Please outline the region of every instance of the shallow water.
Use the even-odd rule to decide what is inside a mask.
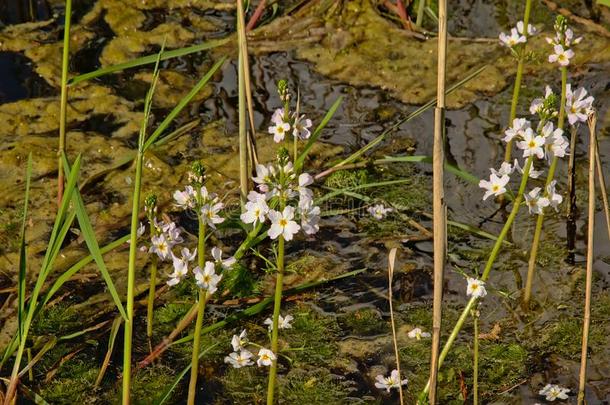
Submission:
[[[403,336],[410,327],[422,326],[429,331],[431,299],[432,241],[408,241],[417,232],[404,228],[402,218],[393,218],[380,226],[359,213],[325,218],[318,238],[289,245],[288,262],[311,258],[287,278],[287,286],[367,267],[367,272],[306,293],[283,307],[285,312],[303,313],[303,322],[319,316],[328,332],[328,345],[337,361],[317,360],[312,349],[312,360],[298,359],[294,367],[284,367],[294,381],[326,381],[349,403],[395,403],[398,397],[383,395],[373,387],[374,376],[392,366],[393,354],[389,338],[386,270],[389,247],[399,247],[394,293],[405,370],[412,384],[407,397],[412,400],[425,374],[427,358],[414,358],[424,352],[426,342],[414,343]],[[507,361],[508,367],[525,366],[504,382],[494,382],[485,395],[485,403],[531,403],[542,400],[535,394],[548,381],[575,389],[578,384],[579,329],[571,338],[578,352],[572,346],[560,347],[555,335],[569,334],[572,320],[581,318],[583,268],[586,251],[586,192],[579,190],[576,265],[567,265],[563,260],[566,233],[563,215],[552,214],[545,220],[544,264],[539,266],[535,288],[537,306],[531,315],[524,315],[518,308],[520,281],[527,269],[527,252],[533,229],[532,217],[521,212],[510,236],[516,247],[505,250],[490,278],[493,289],[481,309],[481,331],[490,331],[496,322],[503,328],[498,342],[488,342],[488,348],[525,350],[524,365]],[[301,90],[302,111],[316,122],[341,94],[345,100],[321,137],[324,142],[335,147],[312,162],[317,169],[363,146],[417,106],[376,86],[353,85],[331,75],[320,75],[317,64],[299,59],[303,49],[267,51],[255,39],[251,66],[254,89],[255,122],[263,137],[272,111],[280,105],[274,83],[282,77]],[[176,142],[167,153],[151,157],[146,189],[168,194],[166,189],[178,183],[191,159],[202,158],[220,173],[214,183],[235,181],[234,141],[237,130],[236,63],[227,63],[209,91],[180,118],[181,124],[198,117],[209,130],[196,129]],[[133,149],[140,101],[147,89],[145,68],[98,80],[77,94],[79,117],[69,125],[72,139],[87,143],[85,177],[107,167]],[[447,111],[447,160],[482,178],[502,159],[504,147],[499,138],[507,120],[512,88],[508,77],[507,86],[486,93],[469,94],[465,106]],[[49,222],[53,180],[55,121],[52,110],[37,117],[39,125],[19,133],[0,132],[0,149],[4,157],[2,182],[14,185],[22,170],[16,166],[25,151],[33,147],[42,163],[34,164],[37,181],[34,191],[42,194],[33,202],[35,215],[42,224]],[[0,107],[10,111],[12,101],[39,98],[44,104],[56,103],[57,83],[46,76],[56,69],[56,61],[42,58],[33,63],[43,77],[26,71],[23,52],[37,58],[38,52],[26,47],[18,56],[0,48],[0,69],[16,73],[0,83]],[[127,231],[131,168],[122,165],[86,189],[85,199],[105,240]],[[492,243],[465,232],[451,232],[445,299],[447,317],[454,318],[465,302],[463,272],[479,268]],[[454,35],[495,38],[499,30],[518,19],[522,10],[511,2],[462,1],[453,12],[449,29]],[[480,189],[447,174],[446,193],[450,219],[498,233],[504,220],[494,203],[482,202]],[[200,394],[210,403],[257,402],[256,383],[248,388],[244,375],[233,375],[221,362],[227,346],[205,360],[202,372],[208,388]],[[610,61],[579,62],[571,82],[586,87],[597,100],[600,155],[604,163],[610,161],[609,80]],[[94,324],[110,318],[102,282],[89,267],[90,281],[70,284],[64,301],[68,307],[86,301],[88,310],[59,331],[37,329],[41,336],[77,331],[83,318]],[[71,67],[81,73],[99,67],[101,59],[114,57],[104,53],[119,22],[106,23],[103,14],[84,25]],[[373,156],[432,153],[432,111],[428,111],[402,126],[375,152]],[[592,339],[588,401],[593,404],[610,402],[608,319],[593,319],[599,340]],[[610,279],[610,242],[605,232],[601,208],[596,215],[595,295],[601,303],[593,317],[609,315],[607,298]],[[166,94],[186,92],[212,56],[181,58],[162,67],[178,74],[167,78]],[[425,194],[430,187],[431,167],[399,165],[367,173],[371,179],[410,176],[414,193]],[[232,12],[206,9],[195,13],[214,28],[194,36],[217,37],[229,33],[233,24]],[[463,357],[456,357],[443,376],[447,403],[458,402],[460,372],[470,373]],[[558,82],[557,71],[535,70],[539,75],[525,80],[520,112],[525,113],[530,99],[543,90],[545,77]],[[88,396],[88,402],[110,402],[118,373],[121,356],[117,351],[101,390]],[[85,355],[74,362],[102,361],[108,328],[89,336],[105,343],[91,347],[85,338],[79,341]],[[182,11],[144,10],[141,31],[149,31],[159,24],[175,21]],[[152,373],[172,375],[184,367],[185,355],[177,349],[166,354]],[[582,127],[577,148],[579,186],[586,186],[588,139]],[[428,199],[415,200],[405,212],[430,230],[432,224],[422,213],[432,211]],[[124,289],[124,251],[107,259],[118,289]],[[12,224],[21,196],[4,196],[3,222]],[[56,393],[61,381],[68,381],[77,368],[70,368],[50,383],[33,385],[44,393]],[[1,281],[12,285],[14,249],[5,248]],[[225,317],[237,309],[218,303],[209,307],[210,322]],[[61,266],[83,253],[76,234]],[[473,329],[469,324],[459,336],[460,347],[468,352]],[[159,301],[160,308],[190,300],[172,293]],[[548,24],[549,15],[539,3],[533,11],[534,22]],[[32,250],[39,251],[47,233],[31,230]],[[143,329],[137,337],[136,359],[144,355],[148,349]],[[243,324],[264,339],[256,326],[269,314],[269,310]],[[52,44],[61,38],[51,23],[48,36],[38,30],[35,34]],[[158,120],[173,103],[159,97],[155,114]],[[76,4],[78,16],[87,16],[94,3]],[[3,334],[11,333],[10,314],[1,318]],[[58,365],[50,360],[36,372],[39,377]],[[88,91],[95,91],[104,104],[89,103]],[[262,155],[272,157],[269,142],[260,141]],[[381,190],[372,197],[391,199],[391,190]],[[181,225],[192,231],[192,222],[181,217]],[[299,329],[289,339],[304,342]],[[272,279],[267,277],[261,288],[268,292]],[[3,229],[2,239],[10,240],[10,227]],[[330,403],[328,397],[319,397],[311,403]],[[287,387],[288,396],[306,393]],[[117,6],[111,1],[99,2],[112,10]],[[229,330],[212,337],[222,342]],[[565,178],[565,163],[559,168],[560,178]],[[174,403],[184,401],[179,390]],[[61,13],[61,7],[52,4],[51,10]],[[116,97],[108,103],[105,91]],[[110,144],[115,154],[103,150]],[[565,181],[558,188],[565,193]],[[145,271],[138,280],[145,283]],[[205,147],[198,145],[202,135]],[[168,330],[155,337],[160,340]]]

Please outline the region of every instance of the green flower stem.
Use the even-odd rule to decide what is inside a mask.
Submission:
[[[279,326],[278,325],[281,306],[284,270],[284,258],[285,242],[283,236],[280,234],[278,246],[277,272],[275,289],[273,319],[271,342],[271,350],[276,356],[276,360],[273,360],[270,370],[269,376],[267,396],[267,405],[273,405],[274,403],[275,384],[277,373],[278,341]]]
[[[498,254],[520,208],[532,165],[533,157],[529,156],[524,169],[523,175],[517,195],[514,200],[512,209],[494,245],[481,277],[482,282],[487,280],[494,264]],[[441,367],[466,319],[471,312],[476,306],[479,298],[471,297],[455,325],[439,357],[439,368]],[[430,387],[430,380],[420,395],[419,402],[422,404],[429,391]]]
[[[207,298],[207,291],[199,288],[197,316],[195,326],[191,366],[191,371],[189,385],[187,405],[193,405],[195,401],[198,373],[199,356],[200,350],[201,332],[205,309]],[[205,222],[200,213],[198,215],[199,221],[198,244],[198,265],[202,272],[205,264],[205,248],[206,226]],[[202,199],[200,195],[198,199]]]
[[[158,262],[158,257],[154,253],[151,259],[150,273],[150,277],[149,292],[147,306],[147,336],[149,340],[149,344],[152,337],[153,327],[154,303],[155,296],[156,290],[156,281]]]
[[[476,308],[473,313],[474,329],[474,345],[473,368],[473,404],[478,405],[478,375],[479,353],[479,318]]]
[[[517,108],[522,80],[526,51],[525,53],[527,42],[523,47],[519,56],[515,81],[514,83],[509,122],[511,126],[513,121],[516,117]],[[527,28],[529,23],[532,0],[527,0],[526,2],[523,21],[524,25],[524,32],[523,34],[527,40],[528,35]],[[507,146],[505,152],[505,162],[510,162],[512,151],[513,139],[507,143]]]
[[[122,400],[123,405],[130,404],[131,365],[132,344],[134,315],[135,268],[136,264],[138,217],[139,212],[143,157],[144,152],[141,144],[136,159],[136,169],[132,211],[128,273],[127,300],[126,306],[127,318],[125,322],[124,337],[123,369]]]
[[[544,219],[544,214],[543,212],[538,215],[528,263],[528,270],[525,288],[523,296],[523,308],[529,308],[530,301],[537,256]],[[567,76],[567,67],[562,67],[561,70],[562,81],[561,90],[561,100],[559,109],[558,128],[563,129],[565,121],[565,108],[566,98]],[[545,183],[545,190],[553,180],[558,161],[557,157],[553,156],[547,177]]]
[[[59,139],[58,154],[58,190],[57,203],[59,208],[63,196],[64,186],[64,174],[62,158],[62,153],[66,154],[66,125],[67,109],[68,87],[69,52],[72,0],[66,0],[64,22],[64,32],[62,56],[61,94],[60,99]]]

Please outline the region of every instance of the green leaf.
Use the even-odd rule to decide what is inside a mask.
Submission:
[[[137,58],[127,62],[103,68],[74,77],[69,81],[69,85],[72,85],[108,74],[122,71],[126,69],[149,64],[154,64],[157,60],[157,54],[156,54],[143,57]],[[214,48],[227,43],[230,39],[226,37],[225,39],[215,40],[192,46],[168,51],[163,53],[161,60],[165,60],[195,53]]]
[[[23,331],[23,324],[24,320],[23,316],[25,307],[26,283],[26,272],[27,268],[26,255],[25,228],[26,227],[29,199],[30,186],[32,169],[32,152],[28,156],[26,171],[26,182],[24,204],[22,215],[22,220],[20,236],[19,257],[18,293],[18,327],[19,339],[21,339]]]
[[[303,167],[304,161],[308,153],[321,134],[322,131],[336,112],[336,111],[343,101],[343,97],[341,96],[336,100],[327,112],[322,120],[309,139],[302,152],[297,159],[295,163],[295,171],[298,173],[301,169]]]
[[[153,133],[146,141],[143,148],[145,150],[152,145],[174,119],[195,96],[207,83],[218,69],[224,64],[226,57],[223,57],[213,65],[210,69],[185,97],[182,99],[166,117]]]
[[[610,0],[597,0],[597,5],[602,5],[608,7],[610,7]]]
[[[81,231],[88,248],[100,271],[106,283],[108,290],[112,297],[120,313],[124,319],[128,319],[119,296],[103,259],[101,251],[88,215],[85,208],[80,192],[77,188],[72,195],[72,199]],[[64,154],[62,157],[65,173],[71,173],[70,166]]]

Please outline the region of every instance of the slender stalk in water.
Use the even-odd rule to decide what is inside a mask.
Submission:
[[[531,294],[538,250],[544,218],[544,214],[540,213],[537,217],[533,240],[528,265],[528,270],[525,289],[523,296],[523,308],[527,309],[529,306],[531,298]],[[567,67],[562,67],[561,70],[562,81],[561,90],[561,99],[559,109],[558,128],[563,129],[565,121],[565,111],[567,78]],[[558,162],[558,156],[553,156],[545,184],[545,190],[554,179],[554,175]]]
[[[516,117],[518,103],[525,61],[527,42],[523,46],[519,55],[516,75],[514,85],[511,106],[509,121],[509,125],[512,125],[513,121]],[[523,23],[523,36],[528,37],[528,27],[530,16],[532,0],[526,0]],[[513,141],[512,140],[507,143],[505,154],[505,162],[510,162],[511,158]]]
[[[474,333],[473,340],[474,351],[473,360],[473,404],[478,405],[478,375],[479,353],[479,316],[478,311],[476,308],[473,312]]]
[[[597,145],[596,150],[596,158],[597,174],[600,188],[600,192],[602,199],[606,221],[606,225],[608,237],[608,240],[610,240],[610,206],[607,193],[605,178],[601,161],[599,153],[599,145]]]
[[[191,370],[188,395],[188,405],[193,405],[195,402],[198,374],[199,355],[200,349],[201,332],[205,309],[207,298],[207,291],[200,287],[198,294],[198,299],[197,316],[195,326],[191,366]],[[203,270],[205,263],[205,249],[206,223],[200,212],[198,212],[199,229],[198,232],[198,267]],[[199,206],[201,205],[201,187],[198,187],[197,194],[198,192]]]
[[[149,286],[149,292],[147,306],[147,335],[149,346],[149,351],[152,351],[153,319],[154,315],[154,302],[156,291],[156,281],[158,261],[158,256],[154,253],[151,258]],[[156,227],[154,225],[154,219],[157,207],[157,197],[154,195],[149,195],[145,201],[145,208],[149,223],[151,238],[157,235]]]
[[[594,254],[594,233],[595,207],[596,203],[595,198],[595,174],[596,148],[597,144],[595,131],[596,123],[596,117],[593,113],[589,118],[590,141],[589,154],[589,168],[588,173],[589,179],[588,184],[589,192],[588,221],[587,228],[588,230],[587,253],[585,304],[583,324],[580,370],[579,379],[578,405],[584,404],[586,379],[587,358],[589,333],[591,312],[591,302]]]
[[[481,281],[486,281],[489,276],[499,252],[520,208],[532,165],[533,157],[529,156],[524,167],[523,175],[517,195],[513,201],[513,206],[509,215],[493,247],[481,277]],[[478,297],[472,296],[462,312],[440,354],[439,359],[439,370],[442,365],[463,325],[468,316],[475,307],[478,301]],[[430,389],[430,379],[427,384],[420,394],[419,399],[419,403],[425,403]]]
[[[246,126],[246,108],[245,83],[244,52],[245,32],[244,23],[243,0],[237,0],[237,11],[238,49],[238,106],[239,128],[239,153],[240,175],[240,192],[242,206],[246,203],[246,199],[248,192],[248,149]]]
[[[402,384],[402,379],[400,365],[400,360],[394,316],[393,305],[392,288],[396,254],[397,250],[396,248],[392,248],[389,255],[388,262],[388,300],[389,304],[391,325],[394,350],[395,353],[396,367],[399,377],[399,381],[398,388],[399,392],[400,404],[403,405],[404,403]]]
[[[60,107],[59,132],[58,163],[58,185],[57,203],[59,208],[62,199],[64,188],[64,175],[63,164],[61,155],[66,153],[66,125],[67,105],[68,83],[69,44],[70,40],[70,32],[71,16],[72,0],[66,0],[64,23],[64,36],[63,41],[62,64]]]
[[[440,338],[442,315],[442,305],[446,243],[446,207],[444,201],[444,164],[445,98],[447,35],[447,0],[439,0],[438,54],[437,77],[437,106],[435,110],[433,156],[433,220],[434,266],[433,319],[430,376],[431,387],[429,400],[431,405],[436,403],[436,386],[439,363]]]

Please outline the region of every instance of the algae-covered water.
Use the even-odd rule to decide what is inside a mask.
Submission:
[[[408,379],[405,403],[412,404],[428,379],[430,339],[412,340],[406,334],[416,326],[430,332],[432,302],[431,167],[424,163],[403,163],[337,172],[316,182],[316,196],[338,188],[390,180],[407,180],[399,185],[361,189],[365,196],[393,206],[396,212],[381,222],[371,218],[359,199],[347,196],[326,200],[319,234],[288,244],[286,289],[355,272],[360,273],[287,295],[282,312],[294,315],[293,327],[282,334],[279,386],[280,404],[398,403],[398,394],[375,389],[375,376],[393,370],[394,360],[387,296],[387,259],[390,248],[398,248],[393,294],[402,372]],[[339,96],[344,99],[306,163],[309,173],[318,173],[363,146],[436,95],[436,39],[408,33],[372,0],[280,2],[249,36],[252,90],[259,159],[273,160],[276,147],[266,129],[274,109],[282,106],[275,87],[278,79],[287,79],[292,89],[300,91],[301,110],[317,124]],[[74,0],[70,69],[73,76],[158,51],[164,41],[169,50],[227,36],[228,43],[208,51],[162,62],[160,79],[153,102],[153,126],[158,124],[221,55],[230,59],[173,124],[171,131],[189,123],[184,133],[146,154],[142,192],[158,194],[161,208],[196,240],[196,223],[171,207],[171,193],[185,181],[191,162],[200,158],[208,168],[209,182],[235,202],[239,180],[237,136],[238,130],[236,53],[234,39],[235,7],[232,1]],[[577,403],[586,244],[588,138],[585,126],[580,127],[576,150],[577,208],[575,263],[567,263],[565,208],[546,217],[531,312],[521,311],[520,300],[535,220],[522,209],[491,276],[481,315],[480,391],[482,404],[531,404],[545,401],[537,392],[548,382],[572,389],[567,403]],[[34,285],[54,220],[63,12],[63,0],[8,1],[0,5],[0,270],[0,350],[17,334],[17,269],[26,154],[33,153],[33,181],[27,229],[29,286]],[[508,120],[515,62],[496,37],[522,18],[522,1],[450,1],[447,83],[455,83],[485,64],[486,70],[448,97],[446,157],[451,164],[482,178],[504,158],[504,144],[501,139]],[[34,392],[49,403],[119,403],[123,333],[118,334],[103,378],[97,379],[108,350],[117,311],[94,264],[86,266],[65,285],[39,316],[30,334],[33,356],[45,347],[51,347],[21,380],[20,403],[36,402]],[[68,155],[83,154],[81,185],[86,206],[101,246],[129,232],[134,172],[133,164],[145,94],[153,74],[149,65],[70,86],[67,120]],[[243,262],[248,274],[208,305],[205,326],[230,321],[204,335],[198,404],[264,403],[268,373],[256,367],[233,369],[222,360],[230,351],[231,336],[245,328],[253,342],[268,339],[263,320],[271,315],[271,305],[236,321],[230,316],[255,305],[273,292],[274,279],[260,259],[248,256]],[[557,2],[582,19],[569,21],[583,40],[570,67],[570,83],[585,87],[597,101],[599,150],[607,180],[610,176],[610,10],[583,2]],[[600,201],[596,213],[594,277],[587,397],[588,404],[610,404],[610,247]],[[466,303],[464,275],[482,268],[494,242],[450,225],[444,303],[443,340]],[[555,14],[549,1],[533,1],[532,20],[543,34],[533,37],[518,114],[527,114],[530,101],[544,91],[545,83],[559,89],[559,71],[545,62]],[[448,173],[445,184],[449,219],[498,235],[507,214],[495,204],[483,201],[480,188]],[[136,403],[151,404],[159,400],[190,361],[191,342],[175,344],[156,361],[135,371],[132,396]],[[472,402],[472,321],[468,321],[439,374],[440,404]],[[400,126],[368,155],[375,157],[432,154],[433,112],[429,110]],[[156,303],[153,345],[162,341],[192,306],[196,295],[194,283],[183,283],[177,288],[160,287]],[[141,254],[138,258],[135,363],[149,354],[145,320],[148,256]],[[88,253],[77,227],[71,230],[54,270],[57,275]],[[128,245],[104,256],[120,296],[126,295]],[[187,376],[170,393],[167,403],[186,403]],[[230,252],[240,235],[227,227],[216,241]],[[567,164],[558,167],[559,190],[565,197]],[[10,376],[10,364],[0,369],[0,377]],[[432,30],[435,24],[429,19],[423,26]]]

